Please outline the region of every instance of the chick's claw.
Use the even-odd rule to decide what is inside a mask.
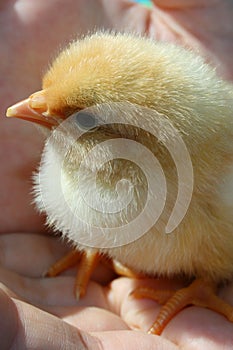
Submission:
[[[74,266],[79,264],[78,272],[77,272],[74,290],[75,295],[78,300],[85,295],[88,284],[92,274],[96,267],[99,262],[103,262],[107,266],[113,270],[116,274],[127,277],[136,278],[142,278],[142,275],[135,272],[115,259],[111,259],[99,253],[92,249],[86,249],[85,251],[81,251],[74,249],[53,264],[49,269],[44,275],[46,277],[54,277],[58,275],[68,269]]]
[[[196,279],[188,287],[180,289],[176,291],[168,290],[154,290],[153,288],[139,287],[130,294],[136,298],[147,298],[152,299],[163,305],[155,321],[147,333],[160,335],[166,326],[176,314],[187,306],[192,305],[208,308],[225,316],[231,322],[233,322],[233,307],[224,301],[216,295],[215,285],[209,282],[204,281],[201,279]]]
[[[101,258],[99,253],[95,251],[89,250],[88,249],[84,251],[80,262],[78,271],[76,276],[75,287],[75,295],[77,299],[78,300],[85,295],[88,283],[93,272]]]
[[[84,296],[86,292],[87,286],[90,279],[92,273],[98,263],[100,259],[100,255],[94,251],[88,249],[83,252],[76,250],[72,250],[66,255],[60,259],[53,265],[49,269],[45,275],[45,276],[50,277],[54,277],[63,272],[69,268],[79,263],[79,267],[76,278],[75,285],[74,289],[76,298],[78,299]]]

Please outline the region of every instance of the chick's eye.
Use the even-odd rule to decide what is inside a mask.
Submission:
[[[75,120],[76,123],[79,128],[85,131],[93,131],[98,125],[97,120],[94,115],[90,114],[89,113],[80,111],[79,113],[78,113],[74,116]]]

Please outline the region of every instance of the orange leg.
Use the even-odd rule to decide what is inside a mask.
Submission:
[[[54,277],[61,273],[67,269],[77,264],[81,258],[82,254],[83,253],[77,250],[73,250],[71,251],[63,257],[53,264],[45,274],[46,277]]]
[[[100,260],[100,256],[97,252],[90,250],[85,250],[81,259],[78,272],[76,277],[75,288],[75,295],[77,299],[78,300],[85,295],[88,283],[90,279],[92,273]]]
[[[67,269],[79,263],[79,267],[76,278],[75,285],[74,289],[76,298],[78,299],[84,296],[86,292],[87,286],[93,271],[100,260],[104,262],[108,266],[112,268],[117,274],[129,277],[135,278],[139,278],[143,276],[141,276],[125,266],[119,262],[115,260],[110,259],[102,255],[91,249],[88,249],[84,251],[73,250],[71,251],[52,265],[46,273],[45,276],[50,277],[54,277],[61,273]]]
[[[55,263],[55,264],[50,267],[45,276],[52,277],[56,276],[67,269],[75,265],[79,262],[79,267],[75,283],[75,295],[77,299],[84,296],[86,291],[87,285],[92,273],[101,257],[99,255],[97,252],[90,249],[88,249],[82,252],[77,250],[73,250],[66,255]]]
[[[123,276],[133,278],[142,278],[146,276],[144,275],[143,277],[141,274],[137,273],[121,263],[117,260],[108,258],[103,256],[102,259],[103,263],[109,267],[117,274],[121,276]]]
[[[227,317],[230,322],[233,322],[233,307],[225,302],[214,293],[216,293],[215,286],[209,282],[206,282],[200,279],[194,281],[186,288],[181,289],[177,291],[165,290],[167,291],[157,291],[151,288],[138,288],[131,294],[137,298],[149,298],[155,300],[160,303],[164,304],[159,313],[154,323],[148,332],[152,334],[160,335],[166,326],[173,317],[180,311],[187,306],[194,305],[203,307],[208,308],[221,314]]]

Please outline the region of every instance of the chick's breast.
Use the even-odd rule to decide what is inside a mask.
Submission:
[[[74,225],[73,216],[70,216],[70,208],[91,223],[90,236],[93,227],[100,222],[102,226],[112,228],[118,225],[125,225],[136,217],[145,205],[148,193],[146,177],[142,170],[129,159],[115,159],[111,146],[100,148],[96,158],[89,162],[87,174],[80,166],[82,159],[86,158],[89,149],[105,141],[125,139],[135,141],[148,148],[161,164],[167,181],[167,198],[164,210],[159,220],[144,234],[140,238],[118,247],[99,249],[139,272],[169,275],[183,272],[189,275],[206,276],[215,280],[230,278],[233,272],[233,242],[232,199],[228,195],[228,187],[232,189],[233,146],[232,148],[233,124],[232,116],[233,98],[232,86],[220,80],[212,69],[191,52],[170,44],[157,43],[151,40],[126,34],[116,34],[97,33],[72,44],[58,56],[45,76],[42,82],[50,115],[62,115],[64,119],[88,107],[97,106],[96,119],[113,110],[112,103],[119,103],[117,113],[124,115],[124,122],[129,126],[104,125],[76,140],[65,156],[61,150],[68,148],[64,132],[59,142],[48,143],[44,152],[45,156],[36,181],[36,200],[40,208],[46,211],[49,224],[60,230],[80,249],[85,249],[85,244],[80,243],[83,227]],[[191,202],[183,221],[169,234],[164,234],[164,228],[175,203],[179,186],[179,178],[177,174],[177,165],[162,140],[171,137],[166,128],[162,128],[160,141],[153,134],[153,125],[159,129],[156,113],[164,116],[179,132],[188,150],[193,165],[194,184]],[[102,213],[90,207],[83,199],[83,185],[91,198],[92,191],[91,182],[93,178],[89,176],[91,172],[98,173],[96,180],[96,187],[103,196],[113,201],[117,183],[121,178],[126,179],[134,185],[131,206],[119,213]],[[111,160],[104,163],[101,169],[94,165],[100,155],[101,160],[103,152],[107,152]],[[58,181],[56,187],[47,185],[55,179],[61,179],[62,192]],[[151,134],[145,131],[145,125],[152,125]],[[59,205],[64,192],[66,197],[63,206]],[[73,132],[76,127],[74,118],[70,125]],[[132,125],[136,119],[138,127]],[[79,179],[86,176],[86,182]],[[140,107],[145,108],[142,113]]]

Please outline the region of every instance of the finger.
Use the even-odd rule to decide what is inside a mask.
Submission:
[[[177,346],[164,338],[157,336],[145,334],[140,332],[128,331],[123,331],[113,332],[109,332],[99,333],[92,333],[100,342],[103,350],[127,350],[131,349],[138,350],[159,350],[163,349],[170,350],[178,350],[178,346]]]
[[[55,307],[46,309],[54,315],[56,315],[63,319],[66,322],[72,325],[85,331],[92,332],[104,331],[123,330],[129,330],[129,327],[120,317],[109,311],[104,309],[92,306],[86,307]]]
[[[22,276],[1,267],[0,268],[0,278],[2,283],[4,284],[17,295],[24,300],[33,304],[50,305],[75,305],[77,301],[76,300],[73,293],[74,279],[73,277],[68,276],[53,278],[43,278],[33,279]]]
[[[193,349],[219,349],[219,344],[223,344],[230,350],[233,342],[233,324],[229,322],[226,318],[210,310],[198,307],[190,307],[183,310],[174,317],[165,328],[162,335],[173,342],[179,344],[188,349],[189,345],[190,339],[197,339]],[[116,311],[129,326],[133,329],[140,329],[146,332],[152,325],[161,307],[154,301],[146,299],[133,299],[129,294],[135,287],[144,286],[152,287],[156,289],[179,289],[185,285],[187,281],[149,280],[140,280],[134,281],[124,278],[120,278],[111,283],[111,287],[108,292],[107,296],[109,303],[110,310],[116,306]]]
[[[36,305],[46,310],[54,306],[55,311],[57,306],[61,307],[76,306],[94,306],[108,309],[108,304],[102,286],[90,280],[86,295],[78,301],[75,297],[74,289],[75,283],[75,277],[69,276],[60,276],[53,278],[43,278],[33,279],[22,276],[6,269],[0,267],[0,279],[2,283],[20,298],[34,305]]]
[[[192,0],[153,0],[154,8],[152,12],[150,24],[150,34],[160,40],[171,41],[190,48],[195,51],[216,68],[217,73],[224,78],[228,80],[233,80],[233,72],[232,65],[233,49],[232,45],[233,31],[232,23],[233,13],[233,5],[232,1],[206,1],[200,0],[196,1]]]
[[[16,349],[30,349],[71,350],[75,349],[84,350],[98,350],[125,349],[144,350],[165,348],[168,350],[174,350],[178,348],[175,345],[160,337],[129,331],[99,332],[91,334],[84,332],[49,314],[30,305],[17,300],[11,299],[2,291],[0,291],[0,305],[6,308],[2,308],[1,320],[3,320],[0,328],[1,344],[1,350],[8,350],[9,348]]]
[[[112,28],[121,31],[131,31],[142,34],[147,32],[148,19],[151,13],[151,9],[135,2],[130,0],[117,0],[119,1],[111,0],[102,0],[103,7],[107,17],[110,18]]]
[[[0,283],[0,290],[1,290],[7,294],[9,296],[13,298],[20,299],[20,297],[9,288],[4,284],[1,282]]]
[[[140,279],[118,278],[111,283],[109,287],[106,291],[106,297],[108,301],[109,305],[109,309],[122,317],[125,322],[133,329],[140,329],[146,332],[148,330],[155,319],[160,309],[160,305],[156,302],[152,300],[141,298],[143,299],[136,299],[129,294],[138,287],[145,286],[157,289],[157,288],[164,289],[174,289],[174,290],[183,286],[184,282],[179,280],[175,281],[170,281],[166,279],[161,280],[151,279]]]
[[[0,290],[0,299],[1,311],[0,328],[1,350],[16,349],[48,349],[52,350],[67,349],[86,349],[101,349],[98,339],[80,331],[57,318],[28,304],[9,298],[4,292]]]
[[[51,237],[38,234],[21,234],[17,233],[13,234],[0,235],[0,264],[5,268],[28,277],[42,277],[49,267],[66,254],[71,248],[67,245],[59,238]],[[115,276],[113,271],[103,264],[99,264],[93,273],[92,278],[95,281],[99,283],[106,284],[110,282]],[[75,265],[74,267],[65,271],[62,275],[71,275],[73,276],[77,274],[78,265]]]
[[[16,308],[14,303],[12,303],[10,298],[1,288],[0,291],[0,308],[1,312],[0,323],[0,333],[1,345],[1,349],[5,350],[6,349],[11,349],[14,341],[15,335],[17,332],[17,308]]]
[[[59,240],[53,237],[37,234],[24,234],[14,233],[10,234],[0,235],[0,264],[6,268],[29,277],[38,277],[42,275],[54,261],[58,259],[67,252],[70,248]]]
[[[63,320],[71,325],[81,329],[85,331],[98,331],[123,330],[128,330],[129,328],[123,320],[118,316],[111,312],[102,308],[107,305],[102,301],[100,304],[100,299],[103,298],[103,293],[98,294],[98,290],[93,286],[89,289],[94,291],[91,293],[79,303],[76,300],[76,305],[72,306],[68,305],[64,306],[60,305],[37,305],[40,309],[48,312],[63,319]],[[25,301],[26,299],[16,294],[2,283],[0,283],[0,289],[6,293],[10,297],[18,300]],[[93,295],[97,296],[96,301]],[[99,309],[97,306],[99,303]],[[80,304],[84,306],[78,305]]]

